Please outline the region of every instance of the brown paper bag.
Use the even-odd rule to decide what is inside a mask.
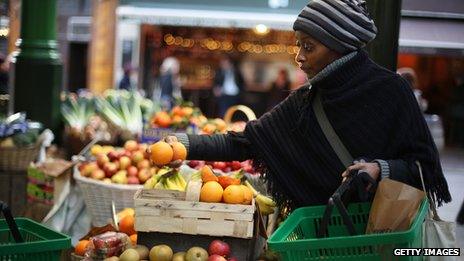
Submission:
[[[368,222],[366,230],[366,234],[375,233],[381,233],[397,231],[403,231],[409,229],[415,217],[422,202],[426,196],[424,192],[406,184],[386,178],[383,178],[379,184],[370,210]]]

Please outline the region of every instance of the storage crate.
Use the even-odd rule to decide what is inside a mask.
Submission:
[[[69,236],[56,232],[38,223],[26,218],[15,218],[19,231],[25,242],[21,243],[16,243],[13,239],[5,219],[0,219],[0,260],[22,260],[47,261],[60,260],[61,251],[71,247],[71,240]]]
[[[314,260],[408,260],[422,260],[421,256],[403,256],[393,257],[393,248],[420,248],[422,245],[422,224],[425,218],[428,208],[428,202],[425,200],[421,205],[412,225],[410,229],[406,231],[377,234],[365,234],[371,203],[353,203],[348,206],[348,214],[353,222],[358,235],[354,236],[349,236],[341,217],[336,208],[328,224],[328,238],[317,238],[316,233],[319,227],[326,206],[322,206],[306,207],[295,210],[273,234],[268,241],[269,248],[278,253],[284,261]]]
[[[253,238],[254,214],[256,209],[254,200],[251,205],[199,202],[199,197],[201,186],[201,182],[189,182],[186,192],[152,189],[150,190],[142,189],[137,192],[134,197],[135,211],[135,230],[143,232],[155,232],[178,233],[198,235],[225,236],[240,238]]]

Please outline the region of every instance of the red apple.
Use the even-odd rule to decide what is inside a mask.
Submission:
[[[145,168],[140,170],[139,169],[138,176],[137,174],[139,181],[140,179],[140,183],[145,183],[145,181],[149,179],[152,175],[151,171],[150,170],[150,169]]]
[[[140,169],[149,168],[150,166],[150,162],[147,160],[145,159],[141,161],[137,164],[137,168]]]
[[[105,178],[105,172],[103,170],[99,169],[96,169],[92,171],[91,175],[90,175],[92,179],[101,180]]]
[[[118,168],[116,164],[112,162],[107,162],[109,163],[106,163],[103,169],[105,173],[106,177],[110,178],[111,177],[118,171]]]
[[[212,166],[213,166],[214,169],[224,170],[227,166],[228,165],[224,162],[214,162]]]
[[[238,161],[233,161],[232,163],[231,161],[231,166],[232,170],[240,170],[238,169],[242,168],[242,166],[240,162]]]
[[[225,167],[223,170],[223,172],[227,173],[232,171],[232,168],[230,167]]]
[[[119,160],[120,166],[119,166],[121,170],[127,169],[130,165],[131,167],[131,160],[130,158],[126,156],[122,156]]]
[[[107,155],[110,160],[111,161],[115,161],[119,159],[119,153],[116,151],[110,151]]]
[[[207,260],[208,261],[227,261],[227,259],[226,259],[222,256],[215,254],[214,255],[210,255]]]
[[[106,163],[110,162],[110,160],[107,155],[103,154],[99,154],[97,157],[97,163],[100,168],[103,168]]]
[[[200,164],[200,161],[196,160],[190,160],[188,163],[188,165],[192,168],[194,168]]]
[[[144,143],[140,143],[142,144],[138,144],[138,151],[145,152],[147,150],[148,146],[148,144]]]
[[[132,152],[131,152],[127,150],[123,150],[120,155],[121,155],[121,157],[125,156],[131,158],[132,156]]]
[[[127,179],[127,183],[130,184],[140,184],[140,183],[139,179],[135,176],[129,176]]]
[[[137,164],[143,160],[144,160],[144,152],[140,151],[135,151],[132,155],[132,162],[133,160],[134,164]]]
[[[244,166],[243,169],[246,173],[250,173],[250,174],[254,173],[254,170],[252,166],[250,165],[246,165],[248,166]]]
[[[133,140],[129,140],[127,141],[126,141],[124,145],[124,149],[128,150],[129,151],[134,151],[138,149],[138,145],[137,141]]]
[[[208,253],[211,255],[218,255],[224,257],[228,257],[226,256],[230,255],[230,247],[226,242],[219,240],[213,240],[210,244],[208,249]]]
[[[78,169],[81,173],[82,172],[84,168],[88,163],[84,162],[78,165]]]
[[[129,166],[127,169],[128,176],[137,176],[137,175],[139,171],[137,168],[138,167],[133,166]]]

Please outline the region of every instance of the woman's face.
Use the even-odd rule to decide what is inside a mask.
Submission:
[[[300,47],[295,59],[302,71],[306,73],[308,78],[312,78],[329,64],[335,60],[341,57],[342,55],[328,48],[318,41],[309,35],[299,31],[296,31],[297,46]]]

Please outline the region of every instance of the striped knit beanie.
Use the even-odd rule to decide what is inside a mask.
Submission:
[[[310,35],[319,41],[328,48],[337,52],[343,54],[362,48],[368,43],[376,37],[377,29],[373,21],[369,16],[365,2],[362,0],[312,0],[303,9],[294,23],[293,29]]]

